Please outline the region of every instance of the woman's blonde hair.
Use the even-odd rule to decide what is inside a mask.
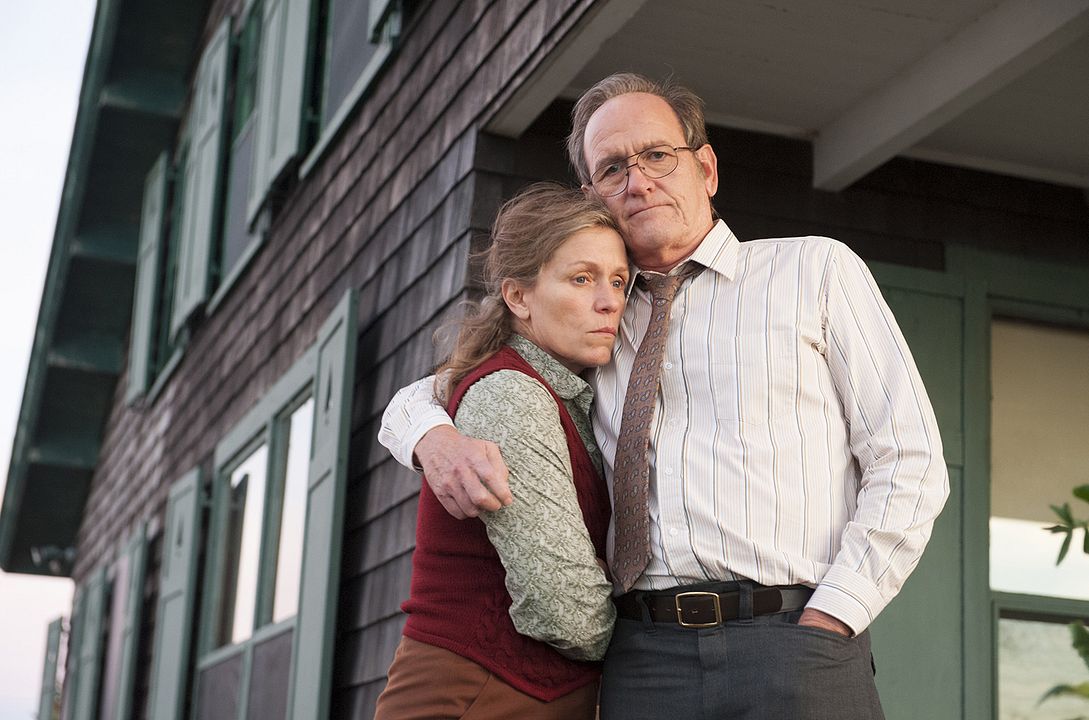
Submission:
[[[484,284],[485,296],[478,302],[468,302],[463,319],[456,323],[457,335],[450,353],[436,371],[436,389],[440,398],[448,400],[457,384],[474,368],[502,347],[513,333],[513,317],[502,296],[502,286],[505,280],[512,280],[527,288],[534,286],[540,270],[569,237],[583,230],[595,228],[618,230],[617,224],[601,202],[577,190],[554,183],[537,183],[526,188],[502,206],[492,227],[490,247],[485,251]],[[451,328],[443,327],[437,335],[442,334]]]

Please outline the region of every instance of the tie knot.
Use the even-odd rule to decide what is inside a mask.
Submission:
[[[652,295],[655,300],[664,300],[670,303],[684,280],[699,273],[704,268],[697,263],[689,261],[684,264],[678,272],[669,275],[648,271],[641,272],[638,276],[638,280]]]

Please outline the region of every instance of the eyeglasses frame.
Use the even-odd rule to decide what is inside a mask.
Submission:
[[[601,191],[593,179],[593,174],[591,174],[591,185],[600,198],[614,197],[623,193],[627,188],[630,181],[630,168],[638,166],[645,176],[652,179],[660,179],[668,176],[675,172],[680,163],[678,152],[684,150],[695,152],[699,149],[688,146],[671,146],[667,144],[659,144],[648,147],[619,160],[625,163],[625,175],[624,182],[617,191],[606,194]],[[647,174],[645,168],[639,163],[638,158],[644,154],[657,148],[671,148],[677,156],[677,165],[667,173],[655,177]],[[635,162],[627,163],[635,157]]]

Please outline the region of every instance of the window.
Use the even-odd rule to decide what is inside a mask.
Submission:
[[[113,565],[103,675],[103,682],[98,717],[104,720],[128,720],[133,710],[132,696],[137,668],[145,573],[146,541],[145,529],[142,524],[132,535]]]
[[[163,381],[179,357],[193,319],[215,307],[258,250],[282,190],[294,180],[302,151],[310,149],[303,172],[324,152],[344,120],[357,106],[390,56],[401,26],[402,7],[416,7],[417,3],[400,0],[250,0],[237,19],[226,18],[203,50],[194,79],[191,105],[185,117],[172,164],[167,153],[157,161],[146,179],[130,352],[128,400],[133,401]]]
[[[187,130],[188,157],[185,166],[185,193],[178,248],[178,270],[170,328],[171,336],[176,337],[207,300],[211,284],[211,257],[218,233],[221,204],[222,149],[224,137],[224,116],[230,36],[230,20],[222,22],[205,48],[198,65],[186,124]]]
[[[100,693],[103,650],[103,627],[108,588],[105,567],[99,567],[85,585],[77,589],[73,604],[73,628],[68,657],[68,667],[64,717],[70,720],[93,720],[96,716]]]
[[[317,720],[328,716],[329,674],[312,672],[330,662],[336,602],[355,335],[355,293],[348,293],[320,332],[316,342],[216,446],[209,497],[211,506],[191,712],[197,719],[292,718]],[[155,668],[168,668],[160,687],[153,687],[152,705],[154,717],[179,718],[187,713],[185,697],[187,652],[182,645],[193,633],[190,615],[196,578],[190,574],[200,551],[191,538],[199,523],[202,489],[197,472],[180,480],[168,501],[159,620],[156,632]]]
[[[126,399],[131,402],[143,394],[175,361],[180,345],[170,330],[177,276],[177,250],[180,238],[181,219],[185,193],[184,170],[187,154],[184,146],[180,151],[176,162],[172,162],[168,152],[163,152],[150,169],[145,180],[132,325]]]
[[[242,642],[265,626],[293,618],[297,607],[301,559],[302,523],[305,511],[307,467],[312,432],[313,400],[307,388],[304,395],[283,410],[262,429],[255,448],[247,448],[222,471],[218,490],[223,496],[215,505],[226,508],[220,518],[223,539],[221,565],[217,586],[218,593],[217,624],[214,643],[217,647]]]
[[[1089,424],[1089,377],[1084,370],[1089,353],[1089,332],[997,319],[992,324],[991,539],[991,588],[998,591],[1069,598],[1089,601],[1089,558],[1074,546],[1062,565],[1055,567],[1062,537],[1042,530],[1056,521],[1050,506],[1071,500],[1071,489],[1087,480],[1085,467],[1089,467],[1089,449],[1083,436]]]
[[[1084,715],[1085,701],[1079,698],[1059,697],[1039,702],[1044,693],[1058,684],[1078,685],[1085,680],[1085,664],[1071,644],[1071,635],[1067,626],[1072,620],[1085,618],[1070,614],[1071,608],[1056,607],[1050,612],[1037,608],[1025,611],[1017,610],[1017,601],[1011,599],[1003,609],[998,620],[997,650],[998,680],[998,718],[1005,720],[1031,718],[1035,720],[1066,720]]]
[[[315,0],[315,32],[311,50],[309,113],[310,122],[306,128],[306,145],[313,149],[303,168],[304,175],[336,134],[343,121],[365,95],[391,54],[401,29],[402,3],[394,0],[371,0],[365,3],[354,0]]]
[[[990,582],[996,609],[997,687],[999,720],[1033,717],[1044,720],[1069,718],[1084,708],[1065,699],[1053,699],[1036,706],[1044,692],[1060,683],[1077,684],[1084,679],[1085,666],[1072,647],[1067,623],[1089,618],[1089,558],[1075,545],[1061,566],[1055,564],[1062,539],[1043,530],[1055,520],[1049,506],[1070,500],[1072,487],[1085,482],[1085,468],[1089,463],[1089,450],[1084,441],[1084,431],[1089,425],[1089,379],[1084,370],[1089,351],[1089,332],[996,318],[991,325],[991,471]]]
[[[253,173],[257,111],[256,101],[261,33],[261,4],[256,3],[249,8],[239,24],[240,28],[232,43],[227,119],[229,130],[229,137],[224,166],[225,191],[222,223],[212,258],[213,285],[220,289],[215,296],[219,298],[244,266],[247,258],[255,252],[260,240],[260,233],[250,228],[247,215],[247,205],[251,192]]]
[[[46,647],[42,677],[42,684],[38,711],[37,716],[38,720],[60,720],[61,712],[61,694],[60,690],[63,685],[63,674],[64,660],[62,655],[64,644],[64,623],[63,618],[57,618],[48,627]]]
[[[64,717],[70,720],[128,720],[132,712],[132,694],[136,668],[144,585],[145,533],[141,524],[109,567],[102,565],[77,592],[74,603],[71,639],[68,651],[68,668]],[[61,628],[59,620],[50,627],[49,646],[41,706],[42,717],[50,717],[49,708],[57,703],[49,697],[55,694],[49,686],[50,677],[55,683],[58,649]]]

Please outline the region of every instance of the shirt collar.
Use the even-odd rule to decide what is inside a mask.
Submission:
[[[689,259],[707,267],[722,275],[729,280],[735,277],[740,245],[739,241],[723,220],[719,219],[715,224]]]
[[[740,242],[722,219],[718,219],[696,249],[686,261],[693,261],[722,275],[729,281],[735,276]],[[635,285],[635,280],[640,271],[638,267],[630,265],[631,279],[626,290],[629,297]],[[681,262],[667,274],[679,273],[685,263]]]
[[[577,400],[579,405],[588,408],[593,396],[593,392],[588,383],[565,367],[557,360],[525,337],[514,333],[506,343],[523,357],[563,400]],[[578,396],[587,394],[585,399]]]

